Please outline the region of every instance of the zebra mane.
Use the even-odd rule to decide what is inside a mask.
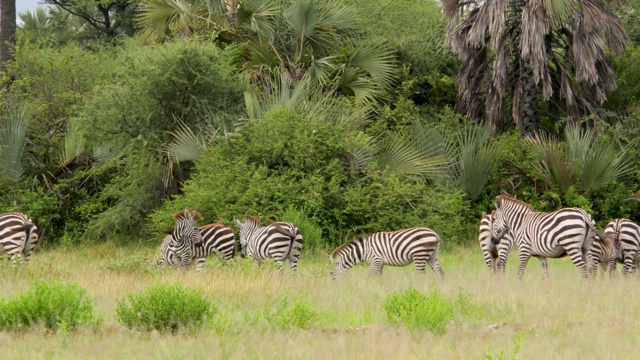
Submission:
[[[532,210],[534,210],[533,206],[523,201],[510,197],[504,195],[500,195],[496,197],[496,204],[497,204],[501,201],[505,201],[514,202],[524,206]]]
[[[245,222],[250,221],[255,223],[259,225],[260,223],[260,219],[254,216],[249,215],[245,215]]]
[[[356,238],[358,239],[351,240],[341,245],[334,250],[332,251],[331,256],[335,258],[336,255],[346,248],[347,248],[356,243],[361,241],[364,239],[361,237]]]
[[[202,215],[196,210],[195,210],[184,209],[177,212],[173,215],[173,219],[177,221],[179,219],[184,218],[184,211],[186,210],[190,212],[195,220],[197,221],[202,219]]]

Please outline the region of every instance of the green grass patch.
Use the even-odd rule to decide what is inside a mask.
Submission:
[[[217,311],[201,289],[184,288],[180,283],[171,285],[167,284],[157,285],[141,291],[130,294],[118,302],[116,313],[117,318],[120,323],[128,328],[145,331],[156,330],[162,333],[174,333],[180,329],[191,330],[200,328],[210,320]]]
[[[33,285],[31,289],[10,299],[0,301],[0,329],[16,330],[39,325],[53,331],[61,330],[72,330],[83,324],[98,325],[102,320],[94,312],[93,303],[85,290],[76,284],[65,284],[58,282],[49,283],[38,282]]]
[[[402,293],[395,292],[387,296],[384,302],[384,309],[390,322],[396,325],[404,324],[413,329],[425,328],[436,335],[442,335],[446,333],[447,327],[457,316],[468,318],[482,318],[487,311],[485,307],[475,304],[469,295],[461,291],[451,299],[446,297],[439,292],[437,287],[433,286],[425,296],[413,288],[410,288]]]

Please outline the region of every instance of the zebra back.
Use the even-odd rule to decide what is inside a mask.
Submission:
[[[302,250],[303,240],[298,228],[294,224],[287,222],[279,222],[273,223],[267,226],[261,226],[258,218],[251,216],[245,216],[245,223],[235,219],[236,223],[240,229],[239,235],[240,239],[242,257],[248,256],[252,258],[256,264],[260,265],[263,260],[272,259],[279,265],[279,272],[282,272],[282,265],[285,259],[289,259],[291,269],[295,272],[297,269],[297,264]]]
[[[25,264],[29,261],[32,249],[36,246],[39,236],[38,237],[37,227],[33,222],[26,214],[19,212],[13,212],[0,215],[0,253],[6,253],[11,260],[20,254],[23,256]]]
[[[640,263],[640,227],[634,222],[628,219],[618,218],[608,224],[605,229],[605,234],[613,234],[614,238],[614,243],[621,253],[624,264],[622,273],[627,274],[633,271]]]
[[[384,265],[404,266],[414,262],[418,271],[423,273],[427,262],[436,274],[443,275],[442,271],[437,260],[438,252],[441,239],[433,230],[421,227],[416,227],[392,232],[381,232],[373,234],[365,238],[361,238],[347,242],[334,250],[331,255],[337,260],[331,275],[335,279],[359,262],[364,261],[370,264],[370,274],[380,274]]]

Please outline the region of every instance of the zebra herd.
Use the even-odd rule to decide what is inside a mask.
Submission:
[[[356,264],[363,261],[370,263],[370,274],[381,274],[383,265],[404,266],[414,262],[418,272],[424,273],[427,263],[436,274],[444,274],[437,260],[440,238],[432,229],[417,227],[393,232],[379,232],[365,238],[361,238],[345,243],[332,252],[332,256],[337,261],[331,275],[334,280]],[[201,270],[207,256],[215,252],[221,253],[226,261],[234,257],[236,250],[236,243],[233,230],[223,224],[211,224],[198,227],[197,223],[202,217],[197,211],[185,209],[173,215],[176,226],[172,233],[165,237],[160,247],[160,257],[156,263],[188,267],[193,259],[198,263],[197,271]],[[291,269],[295,273],[302,250],[303,238],[299,230],[294,224],[287,222],[275,222],[267,226],[261,226],[259,219],[252,216],[245,216],[244,222],[234,219],[239,229],[241,252],[242,257],[249,256],[258,266],[266,259],[273,260],[279,267],[277,272],[282,273],[284,261],[288,259]]]
[[[565,208],[552,212],[538,212],[529,204],[500,194],[495,201],[496,209],[481,218],[479,230],[479,241],[486,265],[494,272],[504,273],[509,254],[515,245],[518,249],[519,261],[518,275],[521,279],[528,261],[533,256],[540,260],[545,278],[547,274],[547,259],[567,256],[580,271],[583,278],[596,275],[598,265],[614,277],[617,262],[623,263],[623,274],[629,274],[640,266],[640,226],[627,219],[616,219],[608,224],[603,232],[599,233],[591,216],[580,208]],[[405,266],[414,263],[418,273],[424,273],[427,263],[438,276],[445,274],[437,261],[441,240],[437,233],[424,226],[389,232],[380,232],[350,241],[338,247],[331,254],[335,265],[330,277],[336,279],[359,262],[367,262],[370,267],[370,274],[381,274],[384,265]],[[198,226],[202,216],[195,210],[184,209],[174,214],[175,228],[162,242],[156,265],[166,264],[188,268],[195,261],[200,272],[209,254],[218,253],[226,262],[237,254],[236,238],[233,229],[221,223]],[[292,272],[296,271],[302,250],[303,238],[298,228],[290,222],[276,222],[262,227],[258,218],[245,215],[244,222],[234,219],[238,227],[242,257],[251,257],[257,266],[266,260],[273,260],[278,266],[278,272],[282,274],[284,262],[288,259]],[[29,261],[31,252],[39,239],[36,224],[26,215],[19,212],[0,214],[0,254],[5,253],[12,261],[21,255],[25,264]]]
[[[480,222],[479,235],[480,248],[483,252],[486,265],[493,271],[504,273],[508,255],[515,244],[518,248],[519,262],[518,275],[521,279],[528,261],[532,256],[540,260],[543,270],[543,277],[547,276],[547,258],[558,258],[567,256],[580,271],[583,278],[587,278],[590,272],[595,277],[599,263],[604,271],[606,266],[611,277],[615,275],[616,262],[624,263],[623,274],[630,274],[640,264],[640,227],[632,221],[625,219],[617,219],[609,223],[602,234],[599,233],[591,216],[580,208],[565,208],[552,212],[536,212],[531,205],[513,198],[501,195],[496,198],[496,210],[484,215]]]

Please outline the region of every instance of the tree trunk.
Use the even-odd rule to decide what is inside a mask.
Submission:
[[[535,83],[532,70],[529,61],[523,60],[524,66],[521,73],[522,79],[521,78],[523,88],[522,99],[520,106],[518,110],[519,114],[518,118],[521,118],[520,131],[522,137],[534,137],[538,132],[537,109],[538,111],[538,87]]]
[[[6,66],[7,62],[13,59],[12,48],[15,44],[16,22],[16,0],[0,0],[0,69],[2,72],[6,72]]]

